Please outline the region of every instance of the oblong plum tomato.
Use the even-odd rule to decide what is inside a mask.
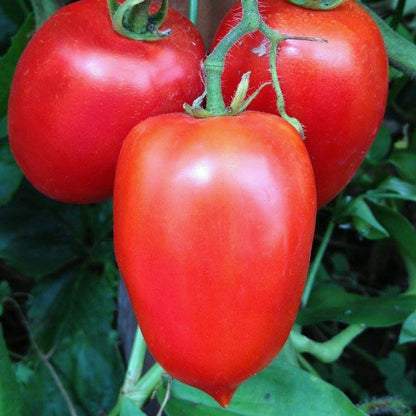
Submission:
[[[309,263],[316,213],[316,193],[312,167],[305,147],[297,132],[284,120],[274,115],[256,112],[247,112],[234,117],[220,117],[197,119],[184,114],[161,115],[142,121],[130,132],[123,145],[117,167],[114,191],[114,243],[117,260],[147,345],[155,358],[170,375],[208,393],[224,406],[228,405],[236,388],[246,379],[263,369],[277,354],[287,339],[298,309]]]
[[[132,127],[144,118],[158,114],[182,110],[183,103],[191,101],[203,91],[200,73],[200,62],[205,56],[204,44],[197,30],[189,20],[173,9],[169,9],[166,20],[160,29],[172,28],[172,34],[165,39],[153,42],[135,41],[122,37],[113,30],[106,0],[80,0],[61,9],[48,20],[32,38],[18,63],[11,89],[8,119],[11,149],[18,163],[28,180],[39,190],[50,197],[64,202],[77,203],[91,203],[111,197],[116,163],[122,142]],[[154,3],[152,11],[158,7]]]
[[[278,45],[277,70],[286,104],[287,113],[299,120],[304,127],[307,148],[311,158],[315,174],[319,208],[333,199],[348,183],[360,165],[371,145],[381,124],[385,109],[388,87],[388,61],[385,46],[377,25],[363,7],[353,0],[347,0],[337,8],[327,11],[314,11],[290,4],[287,0],[261,0],[260,5],[261,14],[268,25],[285,35],[314,37],[324,39],[326,43],[316,41],[288,40]],[[251,70],[251,87],[253,91],[271,79],[269,68],[269,44],[261,33],[257,32],[245,37],[236,43],[228,54],[222,79],[224,94],[228,101],[234,92],[242,74]],[[271,86],[265,86],[249,107],[254,110],[276,113],[276,94]],[[214,47],[241,18],[241,3],[237,2],[225,17],[218,29],[214,42]]]

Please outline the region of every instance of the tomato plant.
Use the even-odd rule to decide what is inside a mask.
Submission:
[[[297,132],[281,118],[266,113],[251,112],[232,117],[217,117],[200,120],[181,114],[164,115],[148,119],[135,127],[124,142],[117,167],[114,196],[114,244],[119,266],[148,347],[160,365],[174,377],[209,393],[222,405],[227,405],[239,384],[265,367],[283,346],[295,319],[307,272],[316,215],[316,195],[312,169],[307,152]]]
[[[113,214],[111,201],[82,205],[62,204],[47,198],[28,184],[14,161],[7,138],[8,93],[17,60],[37,26],[69,0],[19,0],[0,3],[0,410],[1,415],[137,416],[163,414],[174,416],[240,415],[377,416],[384,414],[411,416],[416,408],[415,362],[416,330],[416,186],[416,77],[415,14],[409,2],[368,2],[385,39],[391,65],[389,106],[384,125],[356,175],[342,195],[318,213],[312,258],[300,308],[285,347],[266,368],[240,385],[227,409],[223,409],[206,393],[165,375],[165,370],[150,359],[113,255]],[[235,117],[188,122],[187,116],[162,116],[163,126],[144,122],[150,128],[143,140],[131,138],[132,157],[122,156],[126,164],[137,162],[150,175],[133,177],[125,187],[143,197],[134,216],[132,197],[125,201],[119,191],[116,205],[132,209],[120,229],[120,211],[116,216],[117,235],[126,234],[124,261],[137,311],[156,357],[177,377],[213,392],[224,405],[238,383],[262,366],[279,349],[292,316],[285,311],[290,293],[294,304],[303,285],[304,273],[290,285],[283,277],[296,250],[289,251],[292,233],[282,233],[279,226],[297,229],[305,219],[297,204],[304,188],[275,187],[273,192],[260,193],[269,166],[271,179],[281,178],[291,159],[274,157],[276,152],[292,146],[262,135],[262,130],[272,128],[274,137],[288,138],[279,127],[255,116],[256,134],[244,136],[249,114]],[[277,39],[260,19],[257,0],[242,0],[248,24],[239,26],[241,35],[229,33],[222,47],[204,61],[207,92],[186,111],[199,116],[237,114],[246,104],[243,87],[229,108],[220,100],[221,68],[228,49],[242,34],[261,29],[270,42],[254,52],[274,55]],[[202,33],[207,34],[232,0],[203,2],[191,1]],[[170,175],[191,160],[192,143],[219,163],[200,163],[200,159],[175,183]],[[248,168],[242,153],[255,149],[271,163]],[[270,214],[270,206],[262,207],[278,190],[288,196],[280,201],[283,209]],[[298,157],[285,178],[296,179]],[[282,308],[271,315],[271,295]],[[205,378],[187,378],[203,366]],[[132,4],[150,5],[150,0],[126,0]],[[187,1],[171,0],[185,12]],[[282,203],[291,198],[295,201],[286,212]],[[208,126],[212,134],[202,138],[202,126]],[[232,162],[237,159],[247,168],[238,170]],[[207,295],[201,294],[204,282],[210,285]],[[279,245],[281,250],[269,250],[267,243]],[[388,20],[389,26],[374,14],[374,10]],[[171,137],[179,131],[184,132],[176,141]],[[229,346],[231,353],[217,358]],[[331,19],[332,13],[321,12],[321,16]],[[143,273],[133,275],[135,264]],[[318,3],[332,6],[337,0]],[[140,219],[142,211],[150,227]],[[213,320],[220,332],[214,335]],[[184,253],[183,263],[175,256]],[[283,281],[285,290],[276,290]]]
[[[368,13],[355,1],[347,0],[337,8],[329,11],[314,11],[293,5],[284,0],[266,0],[261,2],[260,12],[268,25],[286,35],[318,38],[326,41],[287,40],[281,43],[278,50],[277,69],[286,105],[286,110],[289,115],[298,119],[304,127],[307,148],[310,155],[315,174],[319,208],[330,201],[343,189],[353,176],[371,145],[381,124],[385,109],[388,86],[388,66],[386,50],[379,29]],[[251,83],[253,91],[270,80],[268,49],[269,45],[263,34],[257,32],[240,39],[228,54],[222,79],[225,97],[230,99],[243,73],[251,70]],[[275,93],[272,86],[265,86],[249,108],[273,113],[277,111]],[[214,42],[214,46],[237,24],[241,15],[241,6],[239,1],[225,17],[218,30]]]
[[[200,75],[200,62],[205,54],[203,42],[196,28],[183,16],[170,8],[163,27],[172,29],[172,35],[156,42],[141,42],[122,37],[113,30],[106,0],[82,0],[62,8],[47,21],[33,37],[18,63],[11,90],[8,118],[11,149],[19,165],[30,182],[42,192],[51,197],[64,202],[83,203],[95,202],[109,198],[112,193],[115,166],[122,141],[133,126],[139,121],[147,117],[165,112],[180,111],[184,102],[191,100],[203,90]]]

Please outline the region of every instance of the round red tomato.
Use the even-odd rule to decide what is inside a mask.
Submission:
[[[203,390],[213,397],[223,406],[227,405],[239,384],[265,367],[281,349],[293,325],[300,301],[308,268],[316,214],[316,193],[312,168],[305,146],[296,131],[284,120],[274,115],[256,112],[249,112],[233,117],[198,119],[182,114],[163,115],[147,119],[133,129],[124,142],[117,167],[114,192],[114,243],[117,260],[143,334],[151,353],[166,371],[179,380]]]
[[[283,34],[298,36],[307,36],[325,39],[328,43],[298,40],[286,40],[278,48],[277,69],[286,104],[286,109],[289,115],[297,118],[303,124],[306,137],[306,146],[310,155],[315,174],[319,208],[333,199],[348,183],[360,165],[375,138],[384,114],[388,88],[388,60],[382,37],[377,26],[368,13],[355,0],[347,0],[338,8],[328,11],[312,11],[291,4],[285,0],[261,0],[260,11],[266,23]],[[266,82],[271,81],[268,52],[270,46],[260,31],[242,38],[228,53],[223,78],[224,95],[228,100],[234,92],[242,74],[251,70],[251,87],[253,91]],[[250,109],[276,113],[276,94],[271,86],[266,86],[252,103]],[[216,34],[214,45],[241,19],[241,6],[239,1],[225,17]]]
[[[205,54],[203,42],[196,28],[183,16],[173,9],[169,9],[166,20],[160,29],[171,28],[173,33],[165,39],[153,42],[135,41],[120,36],[113,30],[106,0],[80,0],[61,9],[47,21],[33,37],[18,63],[11,90],[9,112],[9,131],[11,148],[19,165],[30,182],[43,193],[57,200],[74,203],[89,203],[111,198],[116,163],[122,142],[132,127],[143,119],[153,115],[182,110],[183,103],[192,101],[203,89],[200,77],[200,63]]]

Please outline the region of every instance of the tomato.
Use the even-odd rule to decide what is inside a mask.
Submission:
[[[274,115],[256,112],[248,112],[237,116],[196,119],[184,114],[161,115],[141,122],[130,133],[123,145],[117,167],[114,192],[114,243],[117,260],[143,334],[151,353],[164,369],[175,378],[205,391],[223,405],[227,405],[239,384],[265,367],[281,349],[287,338],[295,319],[307,272],[316,216],[316,193],[312,168],[306,149],[299,135],[286,121]]]
[[[116,164],[122,142],[132,127],[141,120],[153,115],[182,110],[182,103],[192,101],[203,89],[200,73],[200,61],[205,57],[205,50],[201,36],[191,22],[173,9],[169,9],[167,17],[161,29],[172,28],[171,36],[156,42],[135,41],[120,36],[113,30],[106,0],[80,0],[61,9],[47,21],[33,37],[18,63],[11,90],[9,112],[9,132],[12,151],[19,165],[28,179],[35,187],[48,196],[64,202],[89,203],[111,198]]]
[[[300,121],[304,127],[307,148],[311,158],[315,174],[319,208],[333,199],[348,183],[360,165],[371,145],[381,124],[385,109],[388,87],[388,60],[382,37],[375,23],[367,12],[353,0],[347,0],[338,8],[328,11],[312,11],[291,4],[285,0],[261,0],[259,9],[266,23],[283,34],[298,36],[306,36],[325,39],[327,43],[314,41],[288,40],[280,44],[278,51],[277,70],[286,104],[287,113]],[[253,91],[266,82],[271,81],[268,52],[270,46],[260,31],[242,38],[228,53],[223,78],[224,94],[228,101],[234,92],[242,74],[251,70],[251,86]],[[249,109],[276,113],[276,96],[272,86],[266,86],[252,103]],[[241,19],[241,6],[239,1],[224,18],[215,36],[214,45]]]

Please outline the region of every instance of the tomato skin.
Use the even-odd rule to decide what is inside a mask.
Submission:
[[[158,42],[140,42],[124,38],[113,30],[107,7],[106,0],[80,0],[61,9],[47,21],[33,37],[18,63],[11,90],[9,112],[9,132],[11,148],[19,165],[30,182],[43,193],[62,202],[83,203],[97,202],[111,197],[116,163],[122,142],[132,127],[146,117],[167,112],[181,111],[183,103],[192,101],[203,89],[200,73],[200,61],[206,56],[202,39],[193,24],[173,9],[169,9],[167,18],[161,29],[172,28],[172,35]]]
[[[356,1],[348,0],[338,8],[328,11],[312,11],[291,4],[285,0],[261,0],[260,11],[266,23],[283,34],[301,36],[307,36],[325,39],[328,43],[296,40],[287,40],[278,47],[277,71],[285,99],[287,113],[300,121],[304,127],[306,138],[306,146],[311,158],[315,174],[319,208],[335,197],[350,181],[367,153],[379,129],[385,110],[388,88],[388,59],[383,40],[378,28],[368,13]],[[241,39],[227,55],[225,70],[222,77],[224,94],[229,101],[243,73],[251,70],[251,86],[253,91],[266,82],[271,80],[269,69],[268,45],[263,35],[257,32]],[[248,108],[255,110],[276,113],[276,96],[271,86],[266,86]],[[214,47],[241,18],[241,5],[238,1],[221,22],[214,40]]]
[[[314,230],[316,210],[316,194],[312,168],[304,144],[295,130],[279,117],[267,113],[249,112],[237,116],[198,119],[182,114],[163,115],[145,120],[134,128],[124,142],[117,167],[114,192],[114,243],[117,260],[147,345],[155,358],[168,373],[179,380],[204,390],[224,406],[230,402],[232,395],[239,384],[265,367],[282,348],[294,322],[306,278]]]

